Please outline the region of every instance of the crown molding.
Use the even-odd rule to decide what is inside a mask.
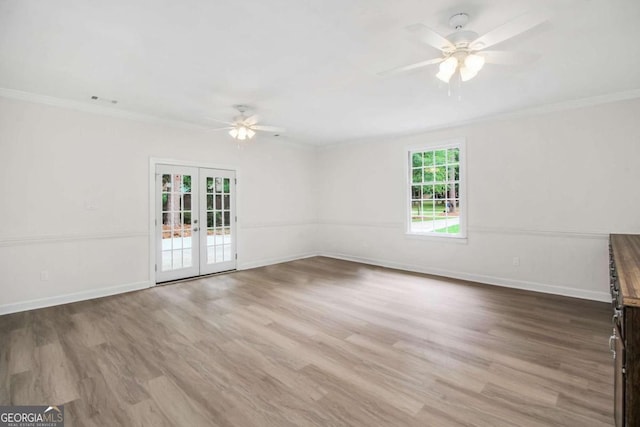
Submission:
[[[544,104],[539,106],[508,112],[499,113],[494,115],[489,115],[481,118],[468,120],[469,124],[474,124],[478,122],[526,117],[546,114],[589,107],[640,98],[640,88],[631,90],[595,96],[548,104]],[[455,127],[464,126],[467,122],[447,127]]]
[[[466,120],[426,127],[418,131],[391,134],[338,142],[318,145],[319,149],[329,149],[347,145],[355,145],[374,142],[383,142],[391,139],[406,138],[444,130],[459,129],[467,126],[495,121],[523,118],[536,116],[558,112],[572,110],[600,105],[636,99],[640,98],[640,89],[634,89],[625,91],[566,101],[517,110],[500,112]]]
[[[169,119],[141,113],[94,104],[87,102],[49,96],[0,87],[0,97],[51,106],[118,118],[122,118],[137,121],[158,124],[166,124],[177,127],[194,130],[206,130],[206,127],[187,122]]]
[[[529,117],[623,101],[640,98],[640,88],[624,91],[544,105],[512,111],[508,111],[450,123],[426,127],[418,131],[374,136],[326,144],[309,142],[309,143],[271,138],[268,140],[278,144],[301,147],[312,147],[318,149],[329,149],[341,146],[386,141],[390,139],[410,137],[443,130],[460,128],[471,125],[495,121]],[[155,124],[168,125],[184,129],[200,131],[206,131],[208,127],[194,123],[171,119],[94,104],[87,102],[55,97],[0,87],[0,97],[69,109],[101,115]]]
[[[208,127],[200,124],[141,113],[135,112],[128,110],[99,105],[84,101],[80,101],[62,98],[5,88],[0,87],[0,98],[22,101],[51,106],[94,114],[118,118],[159,125],[166,125],[183,129],[202,132],[209,131]],[[288,138],[280,139],[266,135],[264,138],[273,143],[281,145],[315,149],[316,145],[292,140]]]

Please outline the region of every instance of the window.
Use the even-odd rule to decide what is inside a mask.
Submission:
[[[466,238],[466,226],[464,192],[464,141],[456,142],[413,149],[408,151],[409,180],[408,233],[413,234],[448,237]]]

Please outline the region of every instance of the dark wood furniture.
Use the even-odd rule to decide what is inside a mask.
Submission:
[[[615,369],[614,410],[616,426],[640,426],[640,235],[632,235],[612,234],[610,238],[610,289],[612,297],[613,313],[613,332],[608,345],[613,353]]]

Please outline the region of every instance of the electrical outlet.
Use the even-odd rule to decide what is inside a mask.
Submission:
[[[518,257],[513,257],[513,261],[512,259],[513,266],[519,266],[520,264],[520,258]]]
[[[42,270],[40,274],[41,281],[48,281],[49,279],[49,272],[46,270]]]

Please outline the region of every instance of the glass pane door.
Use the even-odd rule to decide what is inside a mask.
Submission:
[[[234,269],[236,268],[236,249],[235,226],[236,222],[235,209],[235,172],[226,170],[200,169],[201,199],[201,217],[207,219],[201,230],[202,244],[200,255],[200,268],[201,274],[206,274]]]
[[[164,165],[156,165],[156,282],[163,282],[236,269],[235,171]]]
[[[161,282],[199,275],[198,193],[198,168],[192,168],[162,165],[158,165],[156,170],[157,204],[157,221],[156,225],[158,241],[157,248],[157,282]]]

